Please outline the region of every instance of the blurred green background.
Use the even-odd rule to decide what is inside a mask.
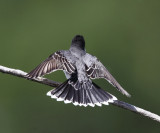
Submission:
[[[160,101],[159,97],[160,89],[160,0],[123,0],[93,1],[89,0],[83,1],[37,1],[15,0],[0,0],[0,64],[8,67],[20,69],[28,72],[54,52],[61,49],[69,49],[71,40],[76,34],[80,34],[84,35],[86,42],[86,50],[93,55],[97,56],[101,61],[109,70],[119,82],[132,96],[130,99],[122,95],[104,80],[96,80],[95,82],[100,86],[117,97],[119,99],[151,111],[160,115]],[[13,76],[0,73],[0,133],[80,133],[86,133],[90,132],[94,133],[119,132],[123,132],[136,133],[134,132],[156,133],[160,133],[160,124],[147,118],[114,106],[90,107],[76,107],[71,104],[65,104],[52,99],[46,96],[46,92],[53,88],[33,82],[32,82]],[[56,72],[46,77],[53,80],[62,82],[66,80],[63,72]]]

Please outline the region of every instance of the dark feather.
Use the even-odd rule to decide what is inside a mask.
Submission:
[[[39,65],[33,70],[31,72],[26,75],[31,78],[36,77],[43,76],[57,70],[64,70],[70,74],[74,73],[75,71],[76,70],[74,65],[66,59],[66,57],[59,51],[56,52],[48,57],[46,60]]]
[[[87,76],[92,79],[100,78],[104,78],[105,79],[111,84],[115,87],[123,94],[129,97],[130,97],[130,94],[125,90],[121,87],[121,86],[116,80],[104,66],[98,59],[94,60],[96,59],[92,56],[88,54],[89,57],[87,58],[90,58],[92,62],[88,67],[87,65],[87,61],[86,63],[86,67],[85,65]],[[85,63],[85,60],[84,61]]]

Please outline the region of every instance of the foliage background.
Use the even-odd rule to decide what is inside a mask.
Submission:
[[[132,97],[128,98],[122,95],[104,80],[95,80],[100,86],[109,92],[117,96],[119,99],[151,111],[160,115],[160,110],[159,105],[160,101],[159,97],[160,89],[160,12],[160,0],[136,0],[132,1],[124,0],[93,1],[89,0],[83,1],[40,1],[0,0],[0,64],[6,66],[23,70],[28,72],[55,51],[62,49],[68,49],[73,35],[80,34],[84,35],[86,42],[86,48],[88,52],[98,57],[126,90],[131,93]],[[0,133],[51,133],[55,132],[62,133],[75,133],[120,132],[133,132],[158,133],[160,129],[159,123],[125,110],[112,106],[113,105],[92,108],[76,107],[71,104],[66,105],[62,102],[58,102],[45,95],[51,88],[46,86],[8,75],[0,74]],[[46,77],[63,82],[65,79],[63,72],[56,72]]]

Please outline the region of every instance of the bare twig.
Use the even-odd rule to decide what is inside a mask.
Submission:
[[[126,103],[122,101],[116,100],[117,101],[113,101],[115,102],[110,104],[123,108],[127,110],[129,110],[135,113],[140,114],[149,118],[156,121],[160,122],[160,116],[158,115],[143,109],[130,104]]]
[[[23,78],[33,81],[43,84],[53,87],[56,87],[61,84],[58,82],[53,81],[48,79],[39,77],[37,78],[32,79],[27,77],[26,76],[27,73],[23,71],[17,69],[13,69],[5,67],[0,65],[0,72],[4,73],[9,74]],[[149,118],[156,121],[160,122],[160,116],[156,114],[150,112],[143,109],[130,104],[126,103],[122,101],[116,100],[117,101],[113,101],[115,102],[110,104],[129,110],[135,113],[140,114]]]
[[[43,84],[53,87],[56,87],[61,83],[53,81],[45,78],[40,77],[36,78],[30,78],[26,77],[26,75],[27,73],[23,71],[16,69],[14,69],[6,67],[0,65],[0,72],[4,73],[9,74],[23,78],[33,81]]]

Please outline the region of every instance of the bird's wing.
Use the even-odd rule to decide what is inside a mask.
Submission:
[[[70,74],[72,74],[75,70],[75,66],[68,60],[67,59],[64,55],[62,51],[58,51],[56,52],[48,57],[48,58],[39,65],[29,73],[28,72],[27,77],[33,78],[34,77],[44,76],[45,75],[57,70],[63,70],[69,73]]]
[[[116,80],[105,67],[96,57],[89,54],[86,54],[85,58],[84,56],[84,61],[86,65],[86,70],[88,77],[92,79],[103,78],[105,79],[111,84],[115,87],[123,94],[129,97],[130,97],[130,94],[121,87],[121,86]]]

